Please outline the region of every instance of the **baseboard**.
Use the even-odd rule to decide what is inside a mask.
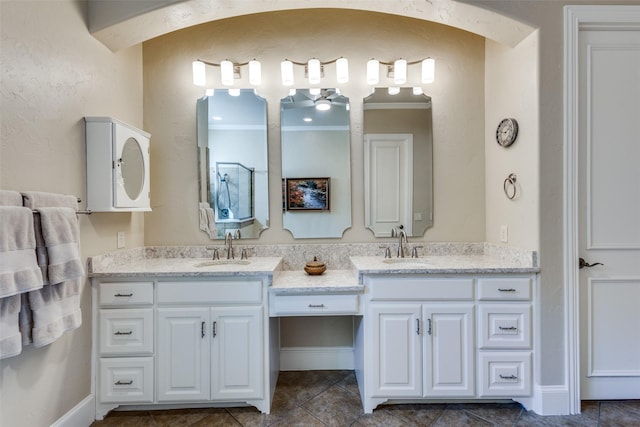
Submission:
[[[280,349],[280,370],[285,371],[308,370],[354,370],[354,352],[353,347],[286,347]]]
[[[51,427],[89,427],[95,420],[95,398],[93,395],[89,395],[81,401],[70,410],[49,426]]]
[[[534,387],[534,396],[529,407],[527,409],[532,410],[539,415],[571,415],[570,407],[569,391],[567,387],[563,385],[549,386],[538,386],[540,385]]]

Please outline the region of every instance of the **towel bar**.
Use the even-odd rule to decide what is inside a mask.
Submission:
[[[91,210],[79,210],[75,212],[77,213],[75,214],[82,214],[89,215],[93,213]],[[36,210],[33,210],[31,211],[35,214],[36,214],[40,213]]]

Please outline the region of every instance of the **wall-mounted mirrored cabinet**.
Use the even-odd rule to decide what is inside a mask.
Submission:
[[[213,96],[207,96],[197,100],[197,115],[198,163],[200,189],[199,194],[200,229],[208,234],[211,239],[223,239],[228,231],[235,235],[239,232],[242,238],[257,238],[263,230],[269,227],[267,137],[267,109],[266,100],[256,95],[254,89],[241,89],[236,93],[226,89],[216,89]]]
[[[294,238],[339,238],[351,225],[351,184],[350,151],[349,100],[335,89],[322,89],[317,92],[307,89],[297,89],[281,100],[281,133],[283,208],[283,226],[292,233]]]
[[[363,100],[364,120],[363,124],[364,142],[365,226],[371,230],[376,237],[389,237],[396,228],[402,226],[408,236],[422,236],[433,223],[433,166],[432,117],[431,98],[423,94],[414,95],[411,88],[401,88],[399,93],[392,95],[387,88],[376,88],[374,93]]]
[[[85,117],[86,127],[87,181],[87,210],[98,212],[137,211],[151,211],[150,204],[149,142],[150,134],[120,121],[109,117]]]

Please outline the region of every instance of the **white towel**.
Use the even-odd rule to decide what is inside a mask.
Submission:
[[[210,239],[216,238],[217,231],[215,222],[215,218],[213,210],[208,203],[202,201],[199,205],[199,216],[200,230],[204,231],[208,234]]]
[[[33,216],[31,209],[15,206],[0,206],[0,298],[6,297],[41,288],[43,284],[42,276],[36,260],[36,244],[34,235]]]
[[[7,190],[0,190],[0,206],[22,206],[23,204],[22,200],[22,196],[19,192],[15,191]]]
[[[38,261],[48,279],[48,284],[38,291],[30,292],[27,301],[23,301],[23,308],[28,305],[29,311],[25,310],[21,312],[20,325],[23,336],[23,344],[33,341],[34,346],[39,347],[52,343],[65,332],[79,327],[82,322],[80,306],[80,291],[84,273],[79,254],[79,229],[76,216],[77,202],[76,197],[38,192],[23,193],[25,204],[38,212],[35,223]]]
[[[36,261],[35,242],[33,226],[33,215],[30,209],[22,207],[22,197],[19,193],[14,191],[0,190],[0,360],[20,354],[22,350],[21,334],[19,326],[19,315],[21,308],[21,298],[29,291],[42,288],[43,284],[41,272]]]
[[[21,306],[20,301],[21,295],[16,295],[0,299],[0,359],[11,357],[20,354],[22,350],[21,334],[18,325],[19,313]]]

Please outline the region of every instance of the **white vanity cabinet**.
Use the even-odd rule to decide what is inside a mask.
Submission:
[[[107,412],[119,406],[171,405],[175,407],[187,407],[191,404],[249,404],[268,414],[275,383],[271,384],[272,368],[269,361],[269,321],[266,307],[268,276],[221,276],[172,279],[168,278],[152,278],[144,281],[93,279],[94,311],[94,360],[96,407],[96,419],[102,419]]]
[[[365,315],[371,328],[372,382],[372,396],[378,398],[459,397],[474,396],[474,324],[473,279],[446,278],[426,280],[421,278],[403,277],[390,279],[383,276],[369,278],[366,283],[370,291],[370,305]]]
[[[215,284],[205,282],[158,282],[158,353],[157,398],[159,402],[210,400],[236,400],[259,399],[263,396],[262,362],[263,358],[263,326],[262,283],[258,280],[244,280]]]
[[[364,318],[356,328],[356,371],[365,413],[370,413],[377,405],[390,400],[407,401],[434,399],[512,398],[532,395],[532,294],[535,276],[527,274],[490,276],[476,275],[365,274],[363,280],[365,287],[363,310]]]

